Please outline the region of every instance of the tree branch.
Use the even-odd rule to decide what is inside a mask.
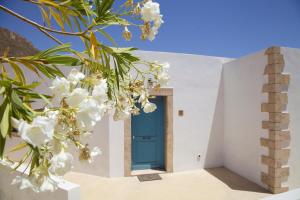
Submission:
[[[0,5],[0,9],[1,9],[6,12],[20,19],[25,22],[34,26],[40,30],[42,30],[55,33],[66,35],[75,36],[80,36],[84,35],[86,31],[80,32],[68,32],[52,29],[41,25],[31,20],[30,20],[23,16],[7,8],[2,5]]]
[[[39,28],[39,30],[45,34],[47,36],[56,42],[61,45],[64,43],[62,42],[50,34],[46,31],[42,29]]]

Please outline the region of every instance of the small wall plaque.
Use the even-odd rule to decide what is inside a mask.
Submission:
[[[178,110],[178,114],[179,116],[183,116],[184,115],[184,111],[182,110]]]

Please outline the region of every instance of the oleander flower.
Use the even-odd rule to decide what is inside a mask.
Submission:
[[[103,103],[107,101],[108,100],[107,91],[108,91],[107,80],[105,79],[101,79],[94,87],[92,93],[93,98],[97,100],[99,103]]]
[[[127,25],[126,27],[125,25],[124,30],[122,34],[123,38],[127,41],[130,41],[132,37],[132,35],[130,31],[129,32]]]
[[[66,99],[66,103],[70,106],[75,107],[79,105],[82,101],[88,97],[88,91],[86,89],[80,88],[75,88],[71,93]]]
[[[24,175],[25,176],[16,176],[12,181],[11,185],[14,185],[19,184],[19,189],[21,190],[29,188],[35,191],[35,192],[39,192],[38,191],[34,185],[32,183],[29,178]]]
[[[95,157],[102,154],[102,152],[100,148],[99,147],[95,147],[91,150],[90,155],[90,159],[88,160],[90,164],[91,163],[93,162]]]
[[[61,152],[53,156],[50,162],[49,172],[53,174],[58,176],[62,176],[64,175],[72,169],[73,157],[71,154],[63,151],[61,151]]]
[[[153,0],[149,0],[149,1],[145,3],[141,9],[141,16],[142,20],[146,22],[153,21],[160,17],[160,5],[158,3],[154,2],[151,1]]]
[[[16,129],[18,129],[20,122],[19,120],[13,117],[11,117],[11,126]]]
[[[161,86],[167,85],[167,84],[169,80],[169,75],[165,72],[161,72],[163,73],[158,74],[157,78],[158,80],[158,84]]]
[[[153,41],[158,33],[158,29],[156,27],[152,27],[150,30],[150,31],[148,35],[148,39],[151,41]]]
[[[100,104],[95,100],[91,98],[88,98],[84,100],[83,101],[79,106],[79,110],[77,113],[77,124],[80,129],[84,131],[92,131],[93,127],[95,126],[97,121],[100,121],[106,110],[106,108],[105,106]]]
[[[85,78],[85,75],[81,72],[76,69],[72,69],[67,78],[71,83],[75,85],[80,81]]]
[[[148,96],[146,91],[142,91],[139,97],[138,102],[139,103],[144,103],[142,102],[146,101]]]
[[[160,15],[154,20],[154,27],[158,28],[156,29],[160,28],[160,27],[164,22],[162,18],[164,16]]]
[[[39,174],[37,175],[32,175],[28,176],[24,175],[20,176],[17,176],[13,179],[11,184],[14,185],[19,185],[19,189],[21,190],[29,188],[33,190],[33,191],[37,193],[42,192],[48,191],[52,192],[56,190],[57,188],[58,182],[51,178],[51,177],[44,174]]]
[[[170,69],[170,64],[168,63],[163,63],[165,64],[161,64],[161,68],[159,72],[158,71],[157,80],[159,85],[162,86],[167,85],[168,82],[170,78],[168,72],[169,67]]]
[[[115,112],[113,116],[113,119],[116,121],[120,120],[124,120],[130,117],[131,113],[131,107],[130,109],[129,107],[124,109],[116,108]]]
[[[40,185],[37,185],[37,189],[41,192],[49,191],[50,192],[54,192],[57,188],[58,182],[54,181],[56,180],[51,179],[51,177],[45,175],[43,178],[43,179],[40,183]]]
[[[143,108],[143,111],[146,113],[150,113],[155,111],[157,107],[155,104],[148,101],[149,102],[146,102]]]
[[[57,120],[59,112],[58,110],[53,110],[55,111],[50,110],[47,108],[45,108],[44,112],[45,112],[47,117],[52,120],[52,121],[57,122]]]
[[[31,124],[30,124],[25,121],[21,121],[18,128],[20,134],[22,139],[31,144],[35,147],[38,146],[38,147],[52,139],[54,132],[55,122],[54,120],[44,116],[38,116],[33,119],[33,120]]]
[[[52,85],[50,88],[55,96],[59,98],[65,97],[69,95],[70,91],[70,83],[66,78],[62,77],[57,77],[53,80]]]

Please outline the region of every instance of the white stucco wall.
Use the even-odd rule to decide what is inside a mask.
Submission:
[[[174,53],[154,52],[139,51],[137,54],[145,60],[163,62],[169,62],[171,66],[169,72],[171,79],[169,86],[174,88],[173,116],[174,152],[173,157],[174,171],[197,169],[205,167],[223,166],[223,100],[222,83],[221,79],[222,75],[222,63],[230,59],[205,56],[191,55]],[[110,122],[110,164],[111,176],[124,176],[124,124],[114,122]],[[184,116],[178,116],[178,110],[184,110]],[[201,156],[200,160],[196,159],[199,154]]]
[[[36,193],[29,189],[20,190],[18,185],[11,185],[12,180],[17,176],[15,175],[21,175],[25,170],[27,166],[25,165],[20,167],[16,172],[12,173],[12,169],[11,168],[6,166],[0,165],[0,199],[3,200],[22,200],[20,199],[29,200],[80,200],[80,186],[76,184],[66,181],[62,182],[58,185],[58,189],[54,192],[44,192]],[[25,173],[29,172],[27,170]]]
[[[264,51],[259,52],[224,64],[224,146],[223,150],[224,154],[224,166],[231,170],[256,183],[261,185],[260,176],[261,170],[265,171],[266,167],[261,164],[261,155],[266,154],[267,149],[260,146],[260,138],[267,135],[267,131],[262,129],[261,124],[263,120],[268,119],[267,113],[261,113],[261,103],[267,102],[267,95],[262,93],[263,84],[267,82],[267,78],[264,74],[264,69],[267,62],[267,56],[264,55]]]
[[[284,73],[290,74],[290,82],[288,90],[288,103],[287,110],[290,114],[290,121],[289,128],[291,136],[291,142],[290,144],[291,152],[288,164],[290,168],[290,175],[288,180],[288,184],[291,189],[300,188],[300,129],[300,49],[286,48],[282,48],[282,52],[284,56],[285,64]]]

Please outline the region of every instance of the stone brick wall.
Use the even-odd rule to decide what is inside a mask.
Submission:
[[[266,165],[268,169],[267,173],[262,172],[261,177],[262,181],[272,193],[280,193],[288,190],[288,186],[282,184],[287,181],[289,176],[289,168],[287,165],[290,153],[290,133],[288,129],[289,125],[289,113],[285,111],[288,103],[288,97],[287,92],[290,79],[290,75],[283,73],[285,63],[284,62],[284,58],[280,51],[280,47],[272,47],[267,49],[265,53],[268,58],[268,63],[265,69],[265,75],[268,76],[268,83],[263,86],[263,92],[268,95],[268,102],[262,104],[262,112],[268,112],[269,116],[269,120],[265,121],[262,121],[262,128],[267,129],[269,133],[268,138],[261,138],[261,146],[268,148],[268,155],[262,155],[261,162]]]

